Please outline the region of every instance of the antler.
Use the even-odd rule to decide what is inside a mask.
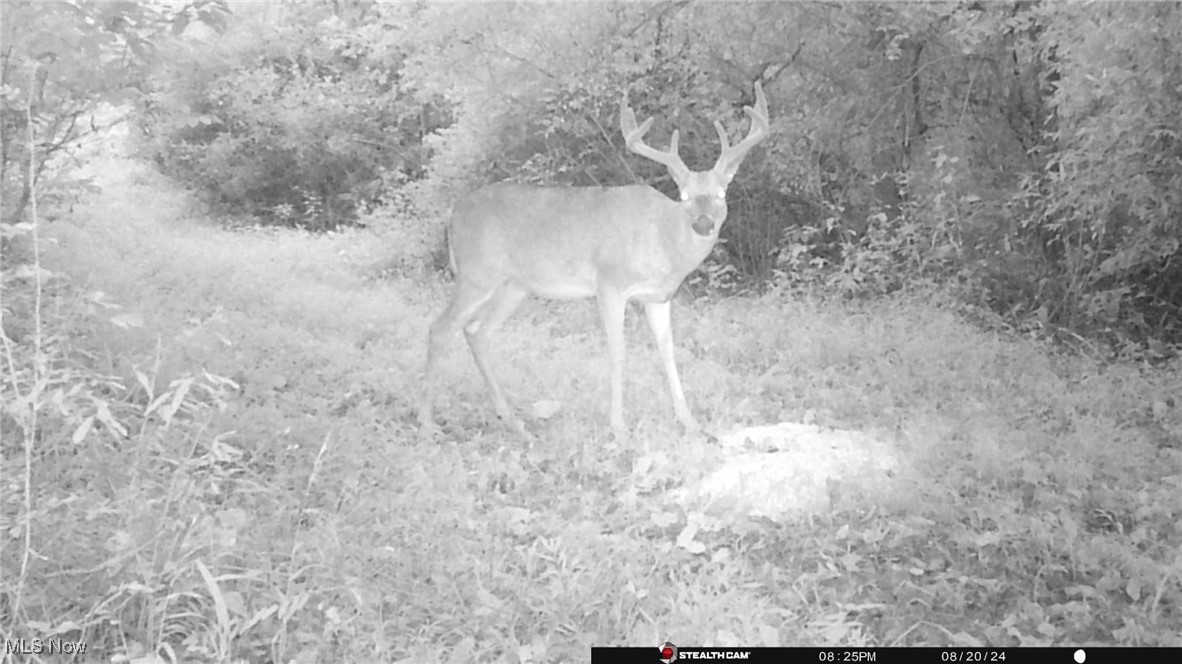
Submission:
[[[678,130],[673,131],[669,150],[665,152],[652,148],[643,142],[643,137],[653,123],[653,118],[648,119],[638,128],[633,110],[629,107],[626,94],[621,100],[620,107],[620,123],[627,147],[635,153],[664,165],[679,186],[687,179],[691,172],[681,159],[678,152]]]
[[[756,102],[755,107],[745,106],[744,110],[751,119],[751,125],[748,135],[739,143],[733,146],[729,146],[726,132],[721,122],[714,122],[722,147],[722,151],[716,164],[714,170],[724,174],[729,178],[734,175],[749,150],[765,138],[770,132],[767,103],[761,84],[758,80],[755,84]]]

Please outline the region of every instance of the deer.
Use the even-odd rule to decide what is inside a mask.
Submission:
[[[751,122],[747,136],[732,146],[721,122],[714,122],[722,152],[710,171],[690,171],[678,153],[678,132],[674,129],[667,152],[648,146],[643,139],[655,119],[650,117],[639,127],[625,93],[620,103],[620,127],[628,150],[665,166],[680,191],[676,201],[647,184],[597,187],[547,187],[503,182],[487,185],[455,203],[447,230],[450,261],[456,284],[449,305],[430,326],[418,420],[422,433],[438,432],[432,412],[439,362],[452,338],[462,329],[478,369],[490,391],[496,416],[511,429],[532,438],[511,408],[489,362],[490,339],[530,294],[547,299],[596,298],[610,361],[610,426],[616,437],[627,434],[623,410],[626,311],[629,301],[641,302],[668,382],[675,417],[689,434],[702,430],[688,407],[676,364],[671,321],[671,299],[682,283],[711,254],[727,216],[726,190],[749,151],[770,134],[766,97],[759,82],[755,83],[755,105],[743,107]]]

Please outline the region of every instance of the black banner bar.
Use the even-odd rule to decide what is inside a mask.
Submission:
[[[811,664],[1023,664],[1027,662],[1042,664],[1104,664],[1110,662],[1127,662],[1129,657],[1150,656],[1155,651],[1168,657],[1168,649],[1139,648],[1064,647],[1044,648],[968,648],[946,647],[918,648],[818,648],[812,647],[784,648],[701,648],[678,646],[673,662],[690,664],[694,662],[799,662]],[[642,662],[646,664],[659,664],[665,661],[659,648],[654,646],[618,648],[594,647],[591,654],[591,664]]]

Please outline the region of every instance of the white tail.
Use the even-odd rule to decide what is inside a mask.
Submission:
[[[752,121],[747,137],[730,147],[723,125],[715,123],[723,150],[712,170],[692,172],[679,157],[675,130],[668,151],[655,150],[641,140],[654,121],[650,118],[638,127],[626,98],[621,101],[621,129],[629,150],[665,165],[681,191],[675,202],[648,185],[551,188],[505,183],[487,186],[460,200],[454,207],[449,229],[449,246],[456,277],[456,290],[448,307],[431,327],[419,420],[425,431],[435,428],[432,412],[438,360],[456,331],[463,329],[478,368],[491,391],[497,415],[516,430],[526,432],[510,408],[488,362],[489,339],[529,294],[554,299],[597,297],[606,334],[611,364],[611,427],[623,432],[624,317],[629,299],[642,302],[663,363],[677,418],[690,431],[699,429],[685,401],[675,360],[670,318],[670,300],[684,279],[710,254],[727,215],[726,189],[748,151],[769,134],[767,103],[759,82],[755,84],[756,105],[744,109]]]

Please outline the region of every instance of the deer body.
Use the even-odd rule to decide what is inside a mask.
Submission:
[[[717,229],[703,237],[692,230],[691,209],[648,186],[557,188],[501,183],[484,187],[455,206],[449,227],[450,248],[457,272],[469,281],[478,281],[489,287],[502,280],[546,299],[572,299],[596,297],[602,287],[618,290],[623,297],[643,302],[668,301],[688,274],[699,266],[717,242]],[[532,246],[531,252],[515,251],[515,247]],[[717,226],[726,218],[724,209]]]
[[[484,187],[455,203],[449,227],[449,249],[456,276],[456,290],[448,307],[431,326],[419,420],[425,432],[434,429],[433,394],[438,363],[451,336],[463,329],[476,363],[491,392],[498,417],[523,434],[528,434],[509,406],[488,362],[489,339],[523,300],[531,294],[550,299],[597,298],[611,360],[611,426],[618,434],[623,432],[624,317],[629,299],[642,303],[663,364],[677,418],[689,430],[699,429],[686,403],[674,357],[669,301],[684,279],[708,257],[727,215],[725,192],[747,151],[768,134],[766,98],[756,83],[756,106],[745,108],[753,123],[746,139],[731,147],[721,124],[715,124],[724,150],[712,170],[691,172],[677,155],[677,131],[673,133],[669,151],[657,151],[642,142],[653,119],[638,127],[625,98],[621,103],[621,128],[629,150],[665,165],[680,189],[677,202],[646,185],[570,188],[542,187],[504,183]]]

